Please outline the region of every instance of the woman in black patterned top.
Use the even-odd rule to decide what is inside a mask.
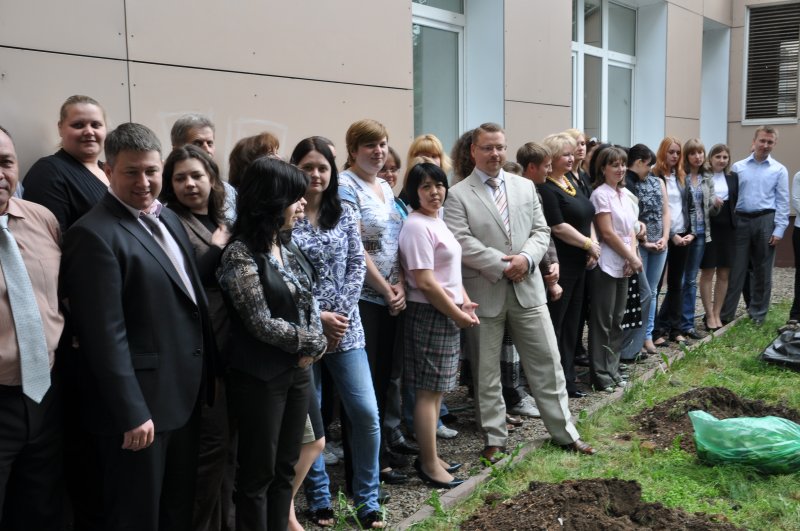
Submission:
[[[322,356],[328,345],[322,330],[317,302],[313,296],[314,271],[299,248],[290,239],[295,221],[303,217],[308,178],[300,169],[278,160],[261,157],[249,166],[242,179],[232,240],[223,253],[217,276],[229,306],[230,321],[228,390],[232,413],[238,419],[239,435],[235,496],[237,528],[251,530],[286,529],[292,494],[293,465],[298,459],[306,421],[310,388],[309,367]]]

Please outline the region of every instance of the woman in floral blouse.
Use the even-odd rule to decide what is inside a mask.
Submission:
[[[312,137],[303,140],[295,147],[290,160],[309,176],[310,182],[305,195],[307,202],[304,219],[295,226],[293,238],[308,257],[318,273],[318,281],[314,291],[320,306],[323,331],[328,339],[328,354],[324,359],[351,424],[350,444],[352,448],[354,503],[362,516],[378,510],[380,428],[378,420],[378,410],[367,358],[364,334],[358,304],[366,272],[366,260],[359,230],[359,218],[351,204],[342,203],[338,195],[339,181],[334,158],[327,144]],[[307,502],[315,523],[332,518],[331,497],[324,459],[319,457],[309,472],[306,483]],[[322,381],[316,377],[317,386]]]
[[[249,166],[240,185],[236,219],[231,242],[223,253],[217,277],[229,307],[230,322],[228,391],[231,410],[238,423],[238,464],[235,494],[237,528],[253,530],[287,529],[292,492],[293,466],[298,458],[305,428],[310,392],[310,366],[324,354],[328,346],[321,324],[317,303],[313,295],[314,269],[291,239],[291,232],[295,222],[303,217],[308,177],[294,166],[274,159],[259,158]]]

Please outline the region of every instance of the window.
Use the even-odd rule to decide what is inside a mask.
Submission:
[[[463,73],[464,25],[465,21],[463,0],[415,0],[412,6],[413,85],[414,89],[414,136],[431,133],[439,138],[447,151],[458,139],[464,119],[463,100]]]
[[[751,7],[748,12],[748,32],[746,78],[745,120],[775,120],[788,119],[793,122],[798,117],[798,55],[800,51],[800,3],[763,7]]]
[[[630,145],[633,134],[633,90],[634,70],[636,63],[636,33],[637,11],[622,4],[605,0],[573,0],[573,125],[585,132],[587,136],[622,145]]]

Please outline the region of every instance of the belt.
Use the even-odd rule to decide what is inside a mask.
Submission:
[[[752,212],[748,212],[736,211],[736,215],[739,216],[750,219],[760,217],[764,215],[775,213],[775,209],[764,209],[762,210]]]

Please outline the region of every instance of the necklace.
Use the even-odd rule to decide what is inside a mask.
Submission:
[[[569,180],[565,178],[566,184],[556,180],[549,175],[546,179],[553,183],[569,195],[573,197],[576,195],[576,189],[572,185]]]

